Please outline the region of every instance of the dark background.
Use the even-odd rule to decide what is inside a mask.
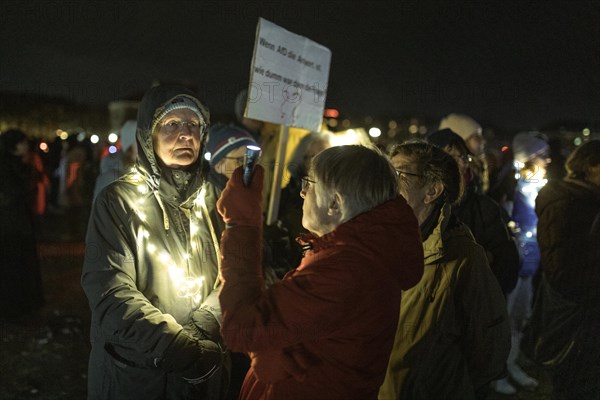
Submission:
[[[339,109],[342,113],[359,113],[363,115],[422,116],[436,120],[451,112],[461,112],[471,115],[485,126],[495,126],[507,129],[539,129],[549,124],[574,123],[592,127],[600,124],[600,2],[580,0],[562,1],[362,1],[356,5],[350,2],[257,1],[98,1],[4,0],[0,6],[1,59],[0,64],[0,92],[27,95],[52,95],[85,105],[102,106],[115,99],[138,99],[154,81],[185,83],[197,87],[213,113],[231,113],[234,96],[247,85],[258,16],[332,49],[332,60],[326,106]]]

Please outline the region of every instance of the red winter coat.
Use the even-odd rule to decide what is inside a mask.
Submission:
[[[321,237],[309,235],[303,238],[312,247],[305,255],[300,266],[282,279],[265,290],[261,273],[261,235],[257,227],[242,226],[232,227],[224,232],[221,243],[223,285],[220,296],[223,313],[222,335],[231,351],[251,352],[253,361],[241,391],[240,399],[312,399],[361,399],[375,399],[384,376],[398,321],[401,292],[417,284],[423,274],[423,254],[417,219],[403,198],[399,197],[361,214],[341,225],[334,231]],[[303,374],[290,372],[291,359],[307,369]]]

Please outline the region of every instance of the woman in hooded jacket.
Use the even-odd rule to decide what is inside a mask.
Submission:
[[[217,297],[218,287],[218,246],[214,229],[207,216],[204,198],[201,150],[209,122],[208,110],[189,89],[177,86],[158,86],[150,89],[142,99],[138,112],[136,137],[139,157],[130,172],[104,188],[97,196],[89,223],[86,241],[86,253],[81,281],[92,311],[88,393],[88,399],[223,399],[227,387],[228,373],[224,367],[227,358],[222,350],[219,333],[221,314]]]

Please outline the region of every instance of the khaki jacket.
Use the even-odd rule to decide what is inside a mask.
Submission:
[[[423,243],[425,262],[424,275],[420,282],[412,288],[403,292],[398,327],[384,382],[379,392],[379,400],[402,399],[458,399],[463,400],[474,399],[476,390],[503,374],[510,346],[510,331],[504,298],[497,281],[489,268],[484,250],[474,240],[468,228],[451,215],[446,205],[440,215],[438,224],[431,235]]]

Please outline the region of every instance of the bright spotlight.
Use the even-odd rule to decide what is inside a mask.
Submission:
[[[378,137],[381,135],[381,131],[380,129],[376,127],[371,127],[368,132],[369,136],[373,137],[374,138]]]

